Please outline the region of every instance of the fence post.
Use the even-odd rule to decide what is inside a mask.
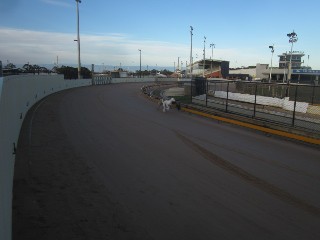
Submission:
[[[206,107],[207,107],[208,93],[208,80],[206,80]]]
[[[297,95],[298,89],[298,85],[296,85],[295,92],[294,108],[293,112],[292,125],[294,128],[295,117],[296,107]]]
[[[4,76],[3,75],[2,62],[1,60],[0,62],[0,77]]]
[[[314,103],[314,99],[315,95],[314,97],[315,93],[315,87],[316,87],[314,84],[312,92],[312,98],[311,102],[312,106]]]
[[[91,85],[94,85],[94,64],[92,64],[91,67],[91,72],[92,80]]]
[[[227,84],[227,92],[226,105],[226,112],[228,112],[228,102],[229,88],[229,81]]]
[[[192,86],[193,88],[192,83],[192,79],[191,77],[190,86],[190,95],[191,99],[190,100],[192,105]]]
[[[258,83],[256,81],[255,86],[255,93],[254,108],[254,112],[253,116],[255,119],[256,113],[256,106],[257,92],[257,87]]]

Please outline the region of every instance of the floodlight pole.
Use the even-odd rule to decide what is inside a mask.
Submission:
[[[211,43],[210,46],[212,49],[212,53],[211,58],[213,61],[213,48],[215,48],[215,44]]]
[[[206,38],[204,35],[204,43],[203,58],[203,77],[205,77],[205,48]]]
[[[211,43],[210,46],[212,49],[211,62],[211,75],[212,73],[212,69],[213,55],[213,48],[215,48],[215,44]]]
[[[193,64],[192,49],[192,40],[193,32],[193,28],[194,27],[190,26],[191,41],[190,58],[190,70],[191,78],[192,80],[192,76]]]
[[[138,50],[140,53],[140,79],[141,77],[141,49],[138,49]]]
[[[271,65],[270,70],[269,83],[271,82],[272,74],[272,64],[274,49],[274,44],[271,46],[268,47],[271,49],[272,56],[271,54]]]
[[[293,32],[286,35],[289,37],[289,41],[291,44],[290,59],[289,63],[288,76],[287,82],[289,83],[291,81],[291,77],[292,61],[292,55],[293,43],[297,42],[298,38],[297,39],[297,35],[293,30]]]
[[[76,1],[77,11],[77,41],[76,39],[78,46],[78,79],[81,79],[81,69],[80,52],[80,42],[79,25],[79,3],[81,3],[81,0],[74,0]]]

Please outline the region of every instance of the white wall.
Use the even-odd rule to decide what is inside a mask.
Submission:
[[[13,153],[14,147],[14,143],[16,147],[17,145],[21,126],[25,116],[30,108],[38,101],[47,96],[53,93],[67,89],[72,88],[92,85],[92,79],[70,80],[64,80],[62,75],[15,75],[6,77],[0,78],[0,240],[11,240],[12,206],[12,196],[13,180],[15,157]],[[152,82],[177,82],[177,78],[114,78],[107,82],[103,79],[98,78],[97,84],[116,83]]]
[[[228,99],[240,101],[244,102],[255,103],[262,105],[271,106],[282,108],[286,110],[293,111],[294,111],[294,101],[290,101],[288,96],[287,98],[282,99],[270,97],[260,96],[255,97],[254,95],[236,93],[230,92],[228,93],[224,91],[216,91],[213,93],[215,97],[222,98],[227,98],[228,96]],[[297,112],[306,113],[308,109],[309,104],[305,102],[298,102],[297,100],[295,108],[296,113]]]
[[[150,77],[134,78],[130,77],[124,78],[112,78],[105,76],[95,76],[94,79],[93,84],[96,85],[101,85],[115,83],[134,83],[153,82],[178,82],[178,78],[164,78]],[[183,80],[185,79],[180,79]]]
[[[13,179],[15,158],[13,145],[17,145],[21,126],[27,112],[36,102],[53,93],[63,90],[71,88],[91,85],[91,79],[71,80],[64,80],[62,75],[14,75],[16,76],[11,76],[0,78],[0,240],[11,240],[12,204],[12,197]]]
[[[179,80],[176,78],[162,78],[148,77],[145,77],[141,78],[112,78],[111,83],[131,83],[148,82],[176,82]]]
[[[246,68],[242,69],[235,69],[229,70],[229,74],[248,74],[254,78],[257,76],[257,70],[256,68],[252,68],[248,69],[249,68]]]

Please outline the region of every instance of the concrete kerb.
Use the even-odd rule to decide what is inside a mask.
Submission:
[[[270,127],[263,124],[260,125],[252,123],[246,121],[242,121],[238,119],[230,118],[223,116],[216,115],[212,113],[193,107],[189,105],[185,105],[180,109],[183,111],[200,116],[212,119],[219,121],[228,123],[255,130],[270,134],[279,136],[307,143],[316,145],[320,146],[320,139],[315,137],[308,136],[302,132],[296,133],[283,130],[281,130],[282,127],[273,126],[273,128]],[[290,130],[293,131],[295,130]]]

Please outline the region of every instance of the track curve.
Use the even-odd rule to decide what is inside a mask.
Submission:
[[[33,108],[26,119],[21,133],[16,163],[14,187],[13,232],[14,239],[26,239],[26,235],[35,239],[229,239],[320,239],[320,153],[318,149],[252,131],[173,110],[164,113],[153,103],[140,94],[140,84],[118,84],[120,85],[97,86],[66,91],[49,97],[38,107]]]

